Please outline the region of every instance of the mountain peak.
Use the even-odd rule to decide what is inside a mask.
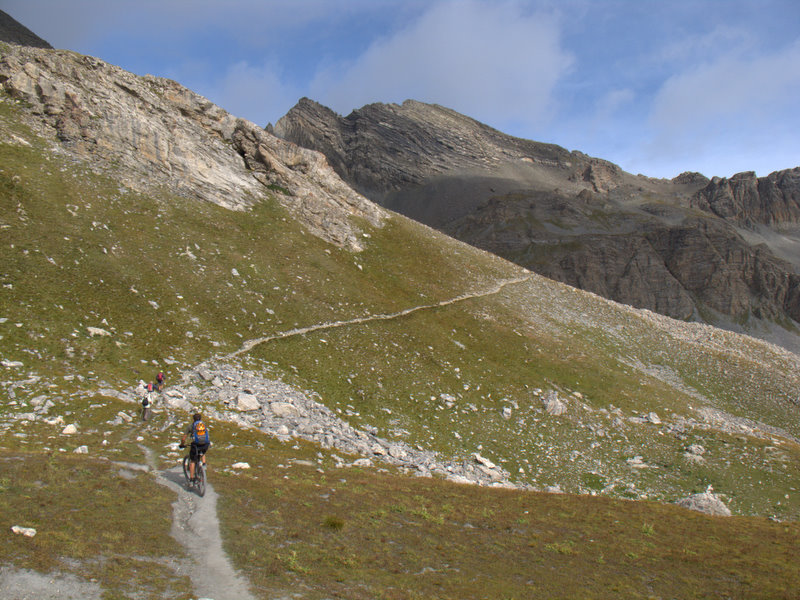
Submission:
[[[26,27],[4,12],[0,9],[0,41],[13,44],[48,49],[54,48],[48,42],[38,36]]]

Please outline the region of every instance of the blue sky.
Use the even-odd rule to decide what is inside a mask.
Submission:
[[[139,74],[149,73],[177,80],[235,114],[263,125],[278,119],[305,95],[344,115],[370,102],[401,102],[408,98],[445,105],[512,135],[552,143],[615,162],[629,172],[669,178],[688,170],[724,177],[750,169],[761,175],[800,164],[800,0],[102,0],[0,0],[1,8],[55,46],[92,55]]]

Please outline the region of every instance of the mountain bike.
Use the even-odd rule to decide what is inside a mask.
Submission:
[[[202,455],[197,455],[195,459],[191,459],[191,451],[183,459],[182,463],[183,469],[187,484],[188,489],[194,487],[197,493],[200,497],[204,496],[206,488],[206,479],[205,468],[202,459]],[[190,462],[194,463],[194,470],[195,476],[193,480],[190,477]],[[183,448],[187,446],[182,445],[179,447]]]

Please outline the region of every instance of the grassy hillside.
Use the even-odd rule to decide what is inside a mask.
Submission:
[[[164,194],[142,195],[121,187],[112,173],[101,174],[72,159],[22,124],[12,102],[0,106],[0,322],[3,401],[0,405],[0,479],[6,537],[0,562],[45,572],[61,569],[99,580],[111,596],[132,594],[136,584],[121,583],[144,564],[178,564],[183,554],[168,537],[169,493],[146,476],[122,477],[113,461],[146,462],[145,447],[154,453],[156,466],[174,465],[177,431],[160,414],[151,425],[112,425],[115,414],[136,409],[101,392],[104,388],[125,389],[163,369],[171,382],[202,361],[235,352],[248,340],[319,324],[429,307],[396,318],[365,321],[265,342],[231,360],[311,391],[355,427],[376,427],[379,434],[465,461],[476,451],[507,469],[515,481],[541,489],[558,484],[568,495],[464,487],[438,480],[408,478],[389,469],[335,470],[330,452],[304,443],[283,443],[216,422],[215,461],[221,467],[246,459],[259,467],[245,475],[211,471],[223,504],[223,530],[232,559],[263,590],[301,590],[305,597],[593,597],[791,597],[799,573],[787,557],[798,541],[797,525],[767,522],[766,515],[793,521],[800,515],[798,423],[796,357],[751,339],[635,311],[535,276],[493,294],[437,305],[524,275],[522,269],[395,216],[379,229],[364,223],[366,249],[361,254],[342,250],[307,233],[268,194],[250,212],[237,212]],[[760,516],[720,520],[653,502],[631,503],[623,499],[673,501],[710,485],[737,514]],[[158,567],[149,567],[153,597],[178,597],[187,584]],[[55,404],[48,414],[64,418],[57,425],[26,417],[43,395]],[[545,412],[542,398],[553,391],[567,407],[564,415]],[[42,531],[30,541],[8,533],[11,525],[29,523]],[[686,459],[691,445],[703,445],[702,460]],[[60,435],[64,422],[78,425],[78,436]],[[89,446],[89,457],[71,453],[81,445]],[[317,462],[322,470],[295,464],[297,460]],[[99,527],[103,514],[114,527]]]

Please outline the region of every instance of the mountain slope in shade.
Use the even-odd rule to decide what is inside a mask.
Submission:
[[[343,117],[309,99],[302,99],[272,130],[283,138],[324,153],[332,167],[356,189],[382,205],[547,276],[618,301],[681,319],[700,320],[770,338],[791,348],[800,348],[795,321],[800,320],[799,261],[800,238],[796,230],[800,215],[798,168],[758,179],[752,174],[741,174],[728,180],[688,172],[670,181],[626,173],[612,163],[552,145],[511,137],[444,107],[406,100],[402,105],[372,104]]]
[[[25,46],[40,48],[52,49],[52,46],[16,20],[8,14],[0,10],[0,42],[10,43]]]

